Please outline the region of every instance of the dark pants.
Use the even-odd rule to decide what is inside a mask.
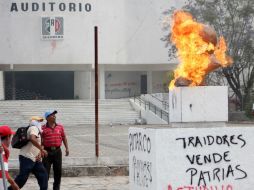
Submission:
[[[30,173],[33,173],[35,176],[37,180],[40,187],[40,190],[47,190],[48,188],[48,176],[46,170],[43,165],[42,162],[34,162],[30,159],[20,155],[19,158],[20,166],[20,170],[18,175],[15,179],[15,181],[20,188],[22,188],[25,184],[28,178]],[[10,188],[9,186],[8,190],[12,190],[11,186]]]
[[[60,190],[61,177],[62,173],[62,153],[61,148],[55,149],[57,150],[52,150],[45,148],[48,152],[48,156],[43,159],[43,164],[46,169],[49,177],[50,173],[51,166],[53,163],[54,180],[53,186],[53,190]]]

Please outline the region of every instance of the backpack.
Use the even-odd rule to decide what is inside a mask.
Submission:
[[[27,132],[30,126],[26,126],[28,127],[22,127],[18,128],[12,139],[11,144],[12,148],[20,149],[28,143],[29,141],[28,137]]]

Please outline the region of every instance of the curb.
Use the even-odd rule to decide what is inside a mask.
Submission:
[[[117,165],[115,166],[73,166],[63,167],[62,172],[62,177],[71,177],[90,176],[128,176],[129,174],[129,166],[125,165]],[[19,170],[19,168],[11,168],[10,167],[9,172],[11,175],[11,176],[15,176],[18,174]],[[52,172],[51,170],[50,177],[52,177]]]

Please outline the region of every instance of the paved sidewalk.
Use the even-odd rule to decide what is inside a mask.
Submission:
[[[85,125],[81,126],[65,126],[67,136],[70,150],[70,155],[67,157],[63,156],[63,167],[84,166],[103,166],[128,165],[128,128],[131,127],[126,125],[112,126],[114,127],[106,126],[100,126],[99,131],[99,159],[96,159],[95,152],[95,132],[94,125]],[[18,168],[18,156],[19,150],[13,148],[11,151],[10,168]],[[64,149],[62,146],[63,154],[64,156]]]
[[[66,177],[62,178],[61,190],[112,190],[129,190],[129,181],[127,176],[120,176],[116,177]],[[28,190],[34,190],[39,189],[39,187],[35,178],[29,178],[29,179],[23,189]],[[48,190],[52,190],[52,178],[50,178]]]

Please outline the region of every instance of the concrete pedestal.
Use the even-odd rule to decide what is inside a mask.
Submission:
[[[198,87],[179,87],[175,88],[171,91],[169,91],[169,118],[170,122],[212,122],[210,121],[223,122],[228,121],[228,87],[224,86],[200,86]]]
[[[224,127],[218,128],[163,128],[159,129],[151,128],[129,128],[129,172],[130,190],[250,190],[254,185],[254,156],[253,152],[254,144],[253,136],[254,132],[254,127],[236,127],[232,128]]]

